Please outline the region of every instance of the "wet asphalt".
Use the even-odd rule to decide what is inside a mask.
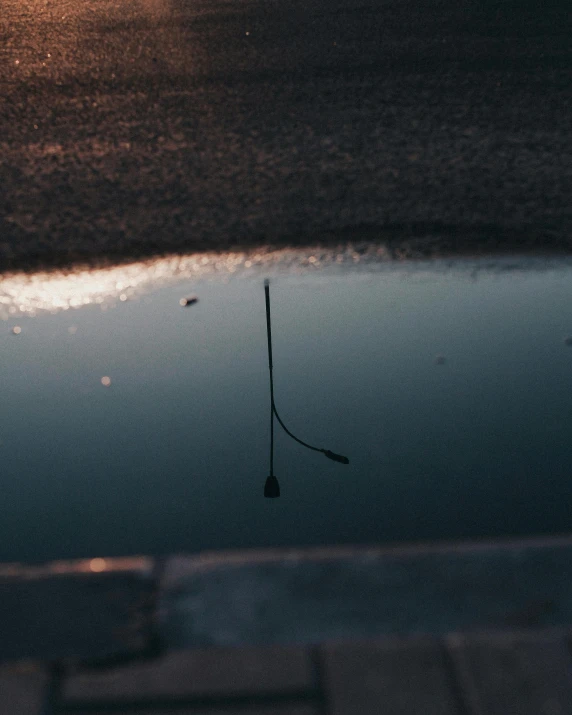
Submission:
[[[114,260],[171,253],[265,245],[306,245],[375,239],[419,251],[525,247],[572,249],[572,16],[567,3],[520,0],[231,0],[3,0],[0,18],[0,270]]]

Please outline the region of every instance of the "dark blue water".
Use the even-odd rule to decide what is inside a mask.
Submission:
[[[565,342],[572,333],[572,264],[507,258],[494,262],[482,261],[296,271],[267,268],[235,277],[223,266],[214,276],[164,275],[147,267],[151,282],[144,294],[134,290],[143,281],[138,270],[69,278],[5,279],[0,290],[5,321],[0,323],[0,470],[3,488],[0,509],[0,561],[10,561],[261,546],[408,541],[569,531],[572,514],[572,347]],[[281,487],[280,499],[264,499],[263,486],[269,471],[269,386],[263,276],[270,275],[276,404],[287,427],[306,442],[348,455],[350,465],[339,464],[297,444],[276,425],[273,465]],[[196,305],[183,309],[178,300],[194,292],[200,299]]]

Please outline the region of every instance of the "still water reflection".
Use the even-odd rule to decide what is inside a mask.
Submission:
[[[270,474],[267,478],[264,489],[264,496],[268,498],[278,498],[280,494],[279,482],[274,473],[273,463],[274,447],[274,419],[276,419],[285,432],[289,436],[297,443],[313,451],[322,453],[329,459],[344,464],[349,464],[349,459],[342,455],[335,453],[328,449],[320,448],[311,445],[297,437],[288,429],[280,417],[276,407],[274,395],[273,367],[272,350],[271,323],[270,300],[270,288],[268,278],[264,283],[265,294],[266,316],[268,351],[270,386]]]
[[[348,465],[302,447],[281,429],[275,430],[273,473],[280,486],[280,499],[264,499],[270,445],[267,323],[263,274],[247,274],[231,279],[182,276],[148,294],[112,302],[105,311],[96,303],[72,310],[13,314],[0,324],[1,363],[0,450],[3,496],[0,506],[0,561],[11,561],[260,546],[432,539],[567,531],[571,527],[572,403],[572,347],[566,342],[572,333],[572,265],[525,260],[472,261],[295,273],[264,268],[271,278],[274,399],[286,427],[307,444],[350,456]],[[179,300],[192,291],[200,300],[183,308]]]

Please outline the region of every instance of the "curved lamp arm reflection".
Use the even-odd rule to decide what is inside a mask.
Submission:
[[[270,498],[275,498],[280,496],[280,490],[279,483],[273,471],[274,420],[274,415],[287,434],[301,445],[309,449],[323,453],[329,459],[345,464],[349,464],[349,459],[342,455],[337,454],[329,450],[313,446],[296,437],[284,424],[277,411],[274,399],[271,325],[270,310],[269,282],[267,278],[264,282],[265,294],[268,349],[270,384],[271,407],[270,420],[270,431],[271,435],[270,444],[270,475],[267,477],[264,489],[264,496]]]

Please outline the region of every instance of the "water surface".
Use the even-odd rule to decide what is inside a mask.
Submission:
[[[87,278],[50,287],[48,279],[5,278],[0,291],[4,321],[0,323],[1,364],[0,451],[3,497],[0,507],[0,561],[38,561],[55,558],[144,553],[156,554],[217,548],[406,541],[563,532],[571,528],[572,347],[565,342],[572,333],[572,263],[525,258],[448,262],[316,267],[316,260],[296,272],[271,265],[234,272],[226,264],[212,274],[167,270],[160,281],[156,271],[145,291],[125,268],[122,279],[97,276],[91,290]],[[263,486],[269,471],[269,386],[263,277],[270,276],[276,404],[286,426],[305,441],[349,456],[350,465],[341,465],[305,449],[275,426],[274,468],[282,489],[280,499],[264,499]],[[200,300],[184,309],[178,301],[193,292]]]

